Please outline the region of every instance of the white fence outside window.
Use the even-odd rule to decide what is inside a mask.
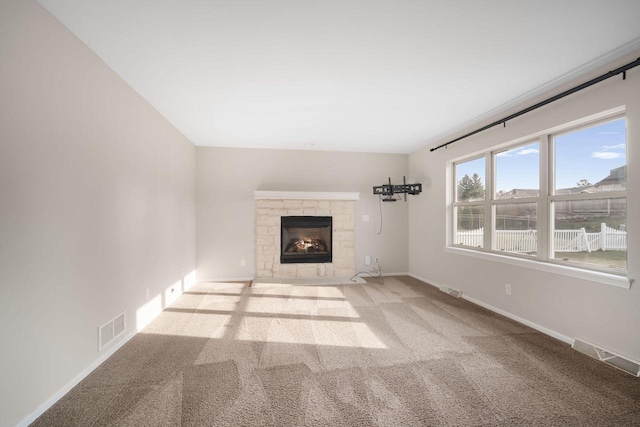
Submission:
[[[601,223],[601,232],[593,233],[587,233],[584,228],[576,230],[554,230],[554,251],[559,252],[577,252],[601,250],[627,250],[627,231],[618,230]],[[510,252],[529,253],[537,251],[537,230],[495,230],[495,249]],[[461,230],[456,233],[455,244],[481,248],[483,244],[483,234],[484,230],[482,227],[474,230]]]

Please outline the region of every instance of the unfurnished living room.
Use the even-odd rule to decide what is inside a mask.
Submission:
[[[0,426],[640,426],[640,190],[640,3],[636,0],[445,1],[427,0],[315,1],[305,0],[1,0],[0,9]]]

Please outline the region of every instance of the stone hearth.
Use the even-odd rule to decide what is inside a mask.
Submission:
[[[349,277],[355,274],[355,201],[360,197],[357,193],[266,192],[256,191],[256,278],[288,278]],[[333,220],[333,259],[330,263],[280,264],[280,225],[282,216],[331,216]]]

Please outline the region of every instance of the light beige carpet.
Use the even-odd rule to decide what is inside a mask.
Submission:
[[[339,286],[284,286],[249,288],[247,284],[204,283],[194,287],[35,422],[37,426],[176,426],[185,425],[220,426],[421,426],[615,426],[640,425],[640,380],[572,350],[567,345],[465,301],[454,298],[410,277],[375,279],[368,283]]]

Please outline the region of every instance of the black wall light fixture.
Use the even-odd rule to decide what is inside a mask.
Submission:
[[[419,183],[415,184],[407,184],[405,175],[403,178],[403,184],[395,185],[391,184],[391,180],[389,176],[389,184],[378,186],[373,187],[373,195],[379,195],[382,201],[387,202],[393,202],[400,199],[393,196],[396,194],[404,194],[404,200],[407,201],[407,194],[414,195],[419,195],[422,191],[422,184]]]

